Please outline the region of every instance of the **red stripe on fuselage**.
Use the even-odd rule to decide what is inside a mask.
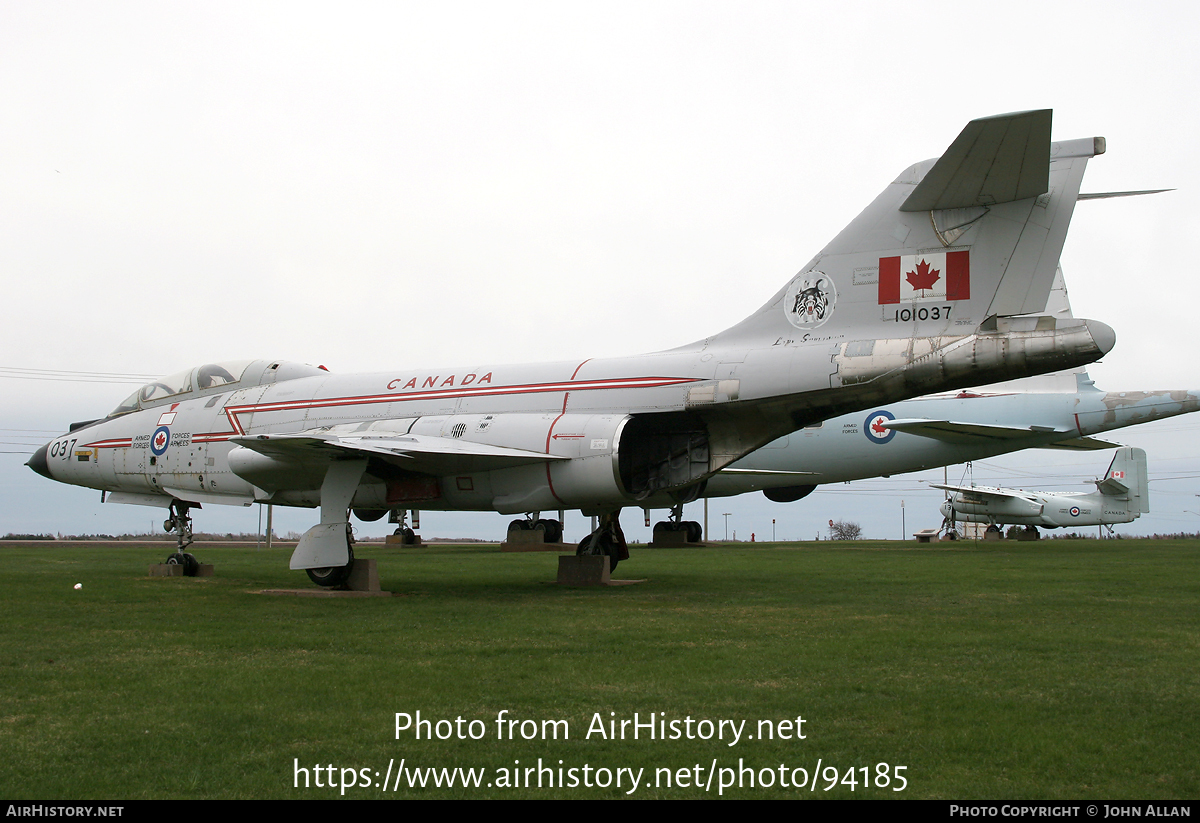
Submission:
[[[696,378],[652,377],[619,378],[583,381],[573,381],[479,388],[462,388],[398,394],[371,395],[288,401],[237,406],[227,406],[224,411],[236,433],[245,435],[245,430],[238,419],[238,415],[274,411],[287,411],[420,400],[528,394],[567,391],[631,388],[652,388],[692,382],[696,382]]]
[[[82,448],[117,448],[130,447],[132,443],[132,438],[116,438],[105,440],[84,444]]]

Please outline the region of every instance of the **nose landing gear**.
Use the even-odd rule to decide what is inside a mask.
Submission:
[[[189,513],[189,504],[179,501],[173,501],[170,506],[170,516],[163,524],[164,530],[169,533],[175,532],[177,540],[177,551],[165,560],[166,565],[178,565],[183,567],[184,576],[192,577],[196,576],[199,570],[199,564],[194,555],[183,550],[193,542],[192,522]]]

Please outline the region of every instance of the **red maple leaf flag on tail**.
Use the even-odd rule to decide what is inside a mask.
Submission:
[[[933,291],[940,278],[940,270],[934,268],[922,258],[916,265],[916,271],[906,272],[905,279],[915,291]]]
[[[970,299],[970,278],[969,251],[965,250],[879,258],[878,303],[882,305],[906,302],[956,300]]]

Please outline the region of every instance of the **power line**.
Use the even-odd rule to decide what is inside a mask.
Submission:
[[[141,374],[85,371],[78,370],[38,369],[33,368],[0,366],[0,378],[53,381],[109,383],[141,384],[154,380],[158,376]]]

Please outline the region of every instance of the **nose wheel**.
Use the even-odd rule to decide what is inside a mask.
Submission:
[[[178,565],[183,567],[184,576],[192,577],[196,576],[199,570],[199,563],[193,555],[183,550],[193,542],[192,522],[189,513],[189,508],[188,504],[174,500],[170,506],[170,517],[164,521],[163,527],[166,532],[176,534],[177,542],[177,551],[168,557],[165,563],[169,565]]]

